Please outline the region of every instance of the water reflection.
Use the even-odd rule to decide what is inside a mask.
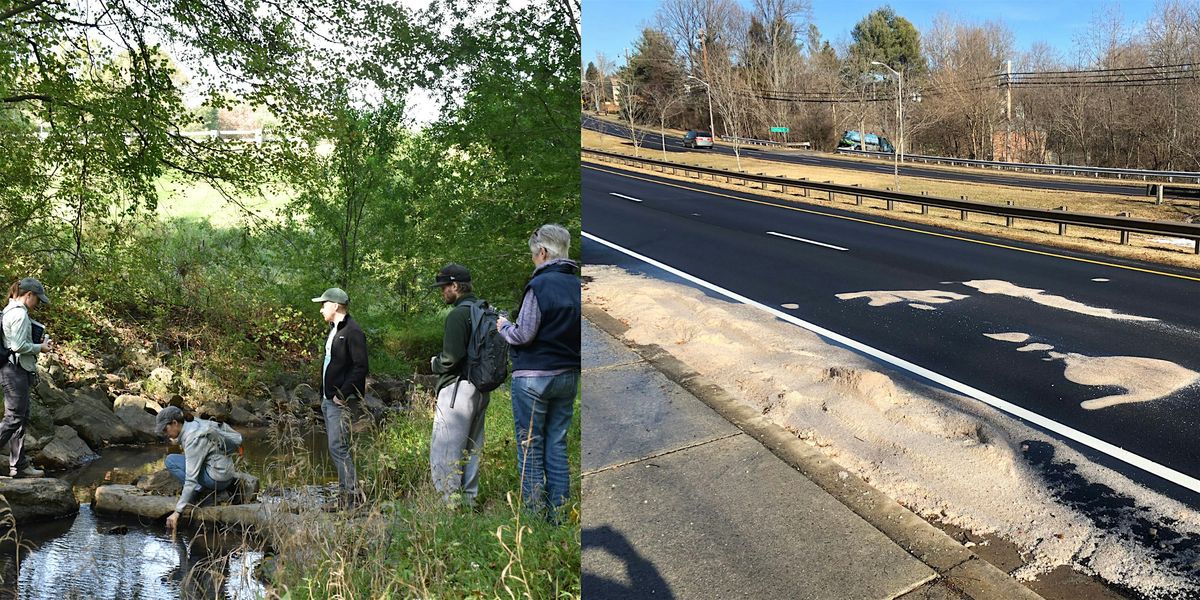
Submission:
[[[104,600],[144,599],[149,600],[226,598],[232,600],[252,599],[264,596],[265,588],[252,576],[253,568],[264,555],[238,538],[197,534],[189,538],[182,534],[174,539],[160,527],[108,520],[93,513],[89,505],[83,505],[67,532],[53,537],[31,551],[21,551],[18,573],[11,552],[5,552],[1,567],[4,576],[3,597],[30,600],[73,598]],[[30,531],[34,535],[42,538],[42,531]]]
[[[19,530],[23,541],[19,555],[12,543],[0,543],[0,600],[82,599],[111,600],[144,599],[251,599],[265,596],[265,589],[252,574],[263,556],[260,546],[239,536],[203,535],[183,529],[175,540],[160,522],[146,523],[94,514],[89,504],[96,486],[112,483],[131,483],[136,476],[160,470],[168,448],[163,444],[140,447],[118,447],[102,449],[100,459],[80,469],[54,475],[72,484],[82,505],[76,518],[21,526]],[[267,490],[265,501],[279,500],[279,496],[301,495],[318,504],[329,489],[318,484],[337,480],[327,457],[324,432],[314,429],[300,433],[293,450],[308,453],[316,472],[307,474],[315,484],[295,490]],[[280,465],[266,430],[245,430],[245,451],[241,468],[257,475]]]

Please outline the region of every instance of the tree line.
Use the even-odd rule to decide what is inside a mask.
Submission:
[[[830,43],[813,22],[808,0],[663,0],[653,20],[619,64],[601,54],[583,68],[583,106],[594,108],[617,98],[623,115],[629,122],[666,128],[707,128],[710,119],[720,136],[809,142],[818,149],[834,150],[845,131],[864,130],[904,143],[903,152],[980,159],[1153,169],[1200,170],[1200,86],[1200,5],[1179,0],[1162,1],[1144,24],[1131,24],[1115,9],[1097,10],[1086,30],[1077,35],[1069,55],[1042,42],[1017,53],[1009,25],[999,21],[969,22],[952,15],[939,15],[925,32],[886,5],[862,17],[844,42]],[[902,77],[903,136],[898,122],[896,73]],[[772,126],[789,128],[786,134],[771,131]]]

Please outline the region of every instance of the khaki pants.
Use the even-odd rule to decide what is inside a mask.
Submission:
[[[431,473],[435,487],[443,495],[443,500],[450,503],[453,494],[461,494],[464,503],[472,506],[478,493],[479,473],[479,455],[485,442],[484,431],[485,413],[489,398],[488,394],[480,393],[469,381],[462,379],[441,389],[438,394],[433,425],[430,454]]]

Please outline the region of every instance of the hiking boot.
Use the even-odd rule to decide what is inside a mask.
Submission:
[[[44,477],[45,473],[44,471],[34,468],[31,464],[27,464],[19,469],[10,469],[10,476],[16,478],[39,478]]]

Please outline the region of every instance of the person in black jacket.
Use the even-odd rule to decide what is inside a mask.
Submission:
[[[338,474],[340,491],[338,504],[339,508],[354,508],[360,500],[355,468],[348,440],[350,428],[349,404],[364,395],[368,370],[368,357],[365,336],[361,328],[347,312],[348,294],[339,288],[330,288],[312,302],[322,303],[321,314],[331,326],[325,345],[325,354],[321,377],[322,412],[325,420],[330,454]]]

